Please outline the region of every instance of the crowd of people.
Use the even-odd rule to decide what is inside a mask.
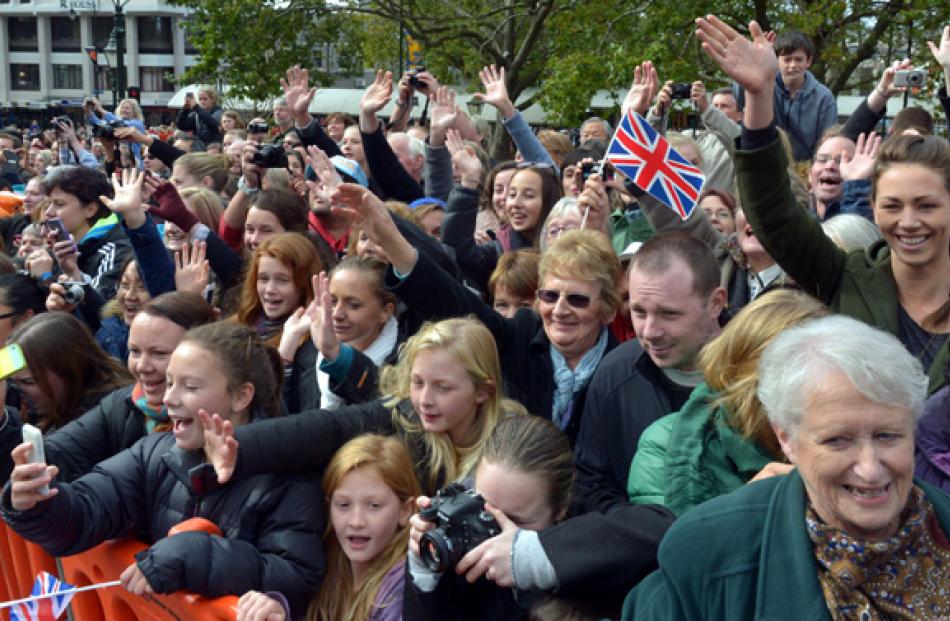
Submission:
[[[113,537],[138,537],[148,546],[120,576],[129,592],[239,596],[238,621],[725,619],[947,619],[950,615],[950,150],[926,109],[910,107],[883,119],[911,63],[889,65],[856,111],[841,124],[832,93],[808,71],[816,50],[802,32],[766,33],[753,21],[748,38],[712,15],[697,20],[697,37],[729,87],[664,82],[650,60],[639,64],[621,110],[641,115],[706,176],[696,209],[685,219],[604,163],[613,125],[593,116],[575,132],[531,129],[509,97],[504,68],[484,67],[478,98],[495,109],[517,152],[511,161],[492,161],[481,128],[456,102],[456,93],[428,72],[378,73],[361,98],[359,119],[340,112],[318,120],[307,111],[316,91],[302,67],[287,69],[271,120],[222,109],[211,87],[189,93],[169,137],[146,128],[138,102],[124,99],[113,113],[89,98],[83,125],[60,116],[38,137],[0,131],[3,183],[23,189],[0,223],[0,341],[23,354],[0,391],[0,512],[12,530],[57,556],[77,554]],[[950,32],[929,47],[942,72],[932,87],[950,113]],[[673,101],[688,90],[698,128],[681,132],[667,128]],[[26,422],[42,430],[46,463],[34,462],[21,430]],[[213,521],[220,533],[168,531],[191,516]],[[428,98],[428,122],[411,120],[419,98]],[[392,117],[378,115],[393,100]]]

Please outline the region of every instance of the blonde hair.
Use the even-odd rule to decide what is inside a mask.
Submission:
[[[216,90],[212,86],[208,85],[203,85],[196,88],[196,93],[205,93],[211,98],[213,106],[218,104],[218,94]]]
[[[118,111],[122,106],[127,103],[131,105],[133,110],[134,118],[140,122],[144,122],[144,114],[142,109],[138,101],[132,98],[128,98],[120,101],[116,111],[118,115]]]
[[[720,394],[714,405],[724,407],[729,414],[729,424],[745,438],[756,443],[778,459],[784,460],[783,453],[772,430],[764,408],[757,396],[759,359],[766,347],[784,330],[809,320],[829,315],[831,311],[818,300],[800,291],[788,290],[775,290],[758,297],[735,316],[717,338],[707,344],[699,354],[699,364],[708,387]]]
[[[382,581],[388,572],[405,557],[409,536],[409,524],[399,526],[390,542],[377,556],[361,584],[355,584],[350,563],[343,551],[329,519],[323,543],[327,554],[327,572],[319,591],[309,607],[306,617],[307,621],[360,621],[369,618]],[[421,494],[410,454],[405,445],[398,438],[369,434],[352,439],[336,452],[326,470],[323,479],[323,488],[328,505],[346,475],[361,469],[372,469],[396,496],[401,504],[405,504]]]
[[[538,140],[551,157],[555,164],[559,167],[567,154],[571,152],[574,148],[569,138],[559,131],[550,129],[546,129],[539,132],[537,136]]]
[[[380,392],[388,397],[386,404],[393,412],[394,426],[408,436],[422,437],[425,448],[429,480],[423,482],[428,491],[434,491],[443,481],[452,481],[474,472],[483,446],[503,413],[524,413],[524,408],[515,402],[504,398],[503,381],[498,353],[493,335],[481,322],[471,318],[453,318],[434,323],[427,323],[401,347],[398,364],[384,368],[380,380]],[[463,367],[477,388],[486,392],[487,398],[478,406],[471,434],[471,443],[464,447],[454,445],[448,434],[425,432],[415,412],[405,413],[398,406],[410,396],[412,369],[419,351],[441,349],[452,353],[457,363]]]
[[[223,190],[228,181],[231,164],[229,156],[222,154],[198,153],[188,153],[176,159],[172,167],[179,167],[186,172],[200,181],[207,177],[211,178],[214,192],[219,193]]]
[[[542,286],[545,278],[548,274],[561,278],[568,278],[597,282],[600,286],[600,296],[602,304],[602,320],[608,320],[614,316],[622,303],[618,289],[618,282],[621,276],[621,268],[618,256],[603,232],[590,230],[576,230],[562,234],[550,245],[542,255],[539,267],[539,286]]]
[[[191,187],[180,190],[179,193],[189,209],[195,214],[200,222],[214,231],[218,230],[219,223],[224,211],[221,201],[218,195],[206,188]]]

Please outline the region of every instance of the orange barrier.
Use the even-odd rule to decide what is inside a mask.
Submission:
[[[135,561],[134,554],[148,547],[138,540],[126,539],[108,541],[81,554],[61,558],[62,573],[56,568],[56,561],[37,546],[22,539],[5,524],[0,521],[0,601],[8,601],[22,597],[29,593],[36,576],[42,570],[61,577],[64,581],[79,587],[118,579],[121,573]],[[162,595],[135,596],[119,586],[76,594],[71,604],[74,621],[182,621],[187,620],[210,621],[235,621],[238,597],[231,596],[212,599],[192,594],[182,593]],[[196,530],[217,534],[221,533],[214,524],[200,517],[185,521],[169,530],[169,536],[183,532]]]

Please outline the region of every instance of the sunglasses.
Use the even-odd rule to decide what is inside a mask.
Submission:
[[[588,307],[591,302],[591,297],[586,295],[574,293],[564,293],[559,291],[548,289],[538,289],[536,293],[537,299],[542,302],[555,305],[562,296],[565,298],[569,306],[576,309],[583,309]]]

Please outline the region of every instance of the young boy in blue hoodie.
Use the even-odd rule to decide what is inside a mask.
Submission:
[[[795,161],[801,161],[811,159],[819,139],[826,130],[837,122],[837,107],[835,97],[827,87],[816,79],[809,70],[814,56],[814,45],[806,35],[797,31],[786,31],[777,36],[773,46],[778,57],[779,72],[776,76],[776,87],[774,95],[775,123],[788,133],[793,149]]]

